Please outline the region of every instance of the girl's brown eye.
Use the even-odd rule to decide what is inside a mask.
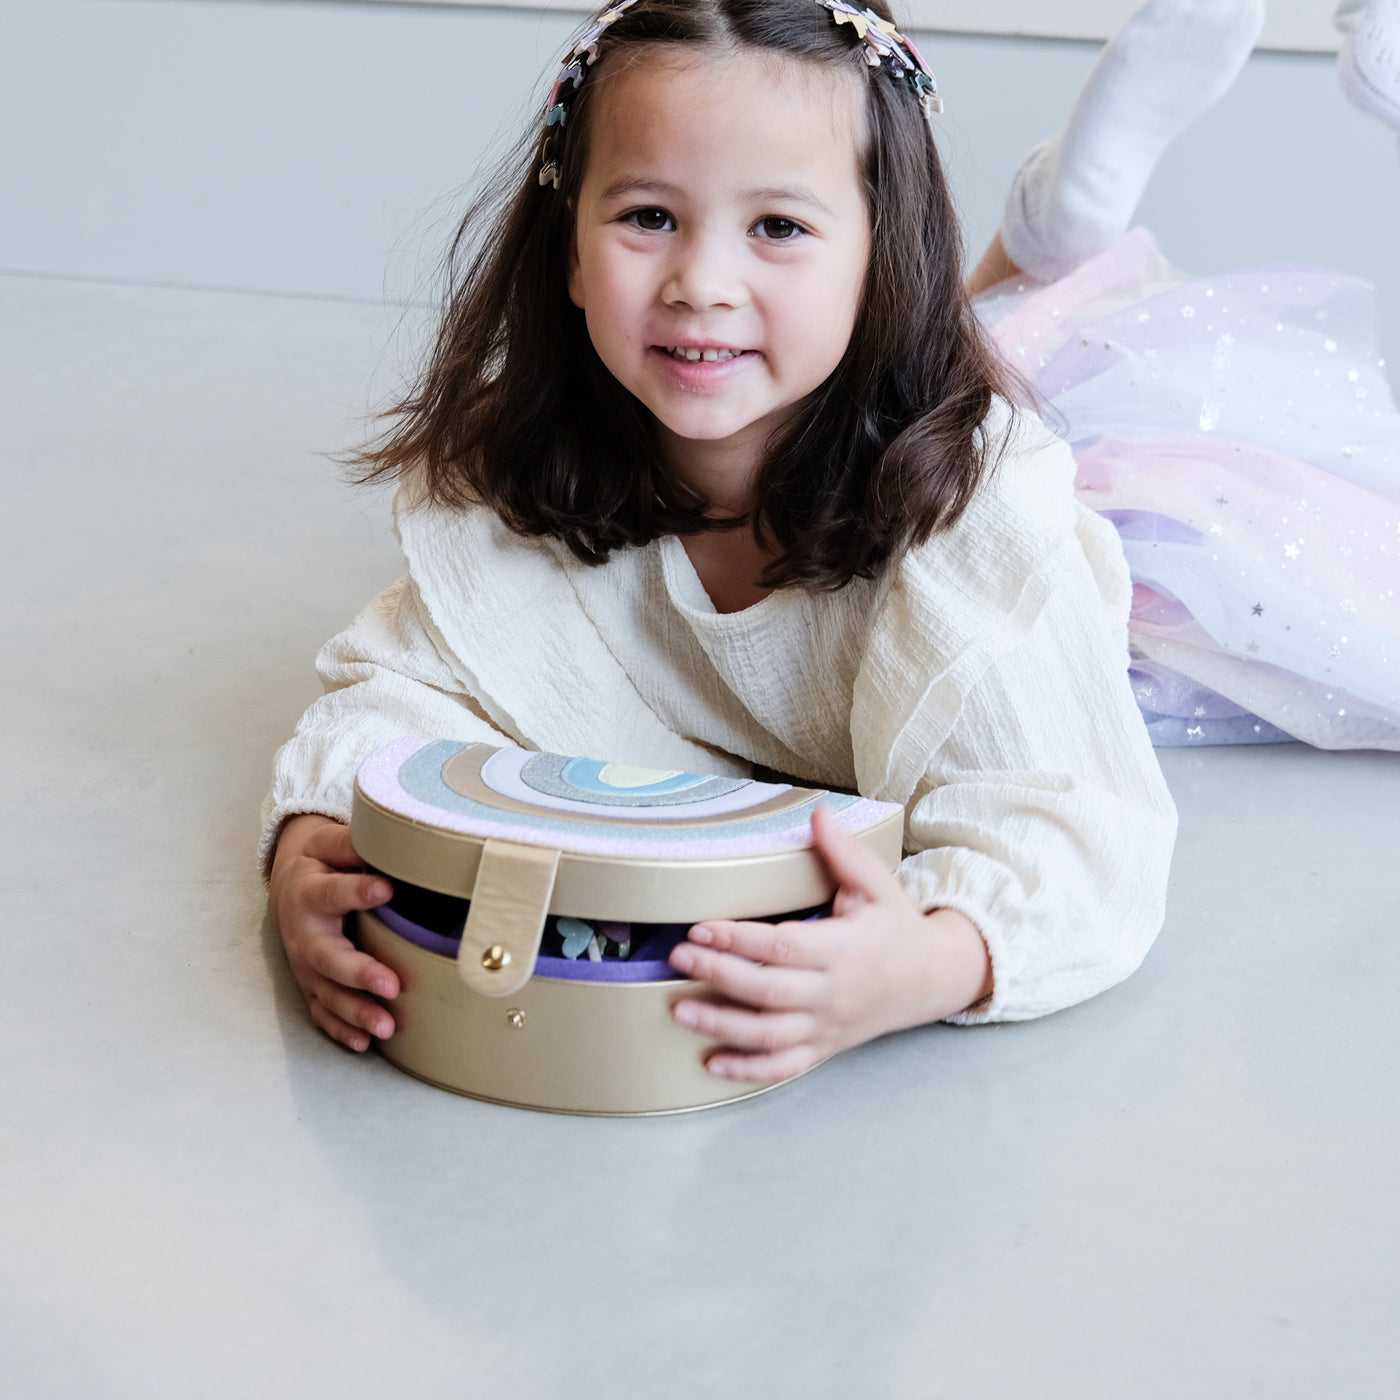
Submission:
[[[637,227],[645,231],[665,231],[670,222],[670,217],[664,210],[654,208],[634,211],[632,217]]]
[[[788,241],[801,231],[795,222],[785,218],[774,216],[768,216],[759,221],[758,228],[764,238],[776,241]]]

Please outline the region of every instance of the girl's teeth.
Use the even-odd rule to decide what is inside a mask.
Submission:
[[[711,349],[701,350],[696,348],[672,347],[669,352],[675,358],[688,362],[727,362],[735,358],[736,353],[727,349]]]

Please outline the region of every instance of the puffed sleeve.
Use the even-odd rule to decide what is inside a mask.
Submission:
[[[1015,470],[1030,469],[1042,506],[1011,483],[949,547],[927,550],[903,570],[885,610],[884,634],[865,681],[864,792],[908,804],[902,881],[918,908],[954,907],[975,923],[989,948],[995,981],[991,997],[953,1020],[963,1023],[1034,1018],[1078,1003],[1126,978],[1140,964],[1162,924],[1176,813],[1128,684],[1127,619],[1132,587],[1112,527],[1071,500],[1064,444],[1042,439]]]
[[[374,600],[347,629],[325,643],[315,663],[326,692],[305,711],[292,737],[276,754],[272,787],[263,804],[259,856],[262,869],[268,871],[281,825],[291,816],[314,812],[349,822],[355,775],[366,756],[395,739],[413,734],[501,745],[514,741],[494,723],[453,666],[413,581],[405,576]]]
[[[956,907],[981,930],[992,959],[995,987],[990,1001],[954,1019],[963,1022],[1030,1019],[1076,1004],[1121,981],[1138,967],[1161,926],[1176,820],[1174,808],[1126,681],[1126,653],[1105,642],[1094,622],[1093,596],[1069,583],[1054,592],[1021,643],[994,662],[966,696],[957,722],[926,765],[908,811],[902,880],[918,908]]]

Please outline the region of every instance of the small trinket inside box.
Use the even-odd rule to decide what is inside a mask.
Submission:
[[[571,1113],[632,1115],[683,1111],[748,1097],[762,1089],[708,1075],[703,1062],[713,1043],[673,1022],[671,1006],[700,988],[671,969],[667,955],[697,921],[709,918],[778,920],[820,916],[835,890],[811,843],[810,814],[820,804],[893,868],[901,857],[903,811],[895,805],[777,782],[668,771],[477,744],[409,738],[382,749],[363,764],[356,785],[351,832],[362,860],[391,879],[395,894],[386,906],[358,915],[359,945],[399,974],[402,992],[393,1004],[397,1032],[381,1046],[386,1059],[412,1075],[461,1094],[517,1106]]]

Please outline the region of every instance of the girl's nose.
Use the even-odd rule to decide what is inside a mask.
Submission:
[[[662,285],[661,296],[666,305],[682,309],[699,310],[739,306],[747,299],[738,265],[739,257],[721,239],[697,237],[679,241]]]

